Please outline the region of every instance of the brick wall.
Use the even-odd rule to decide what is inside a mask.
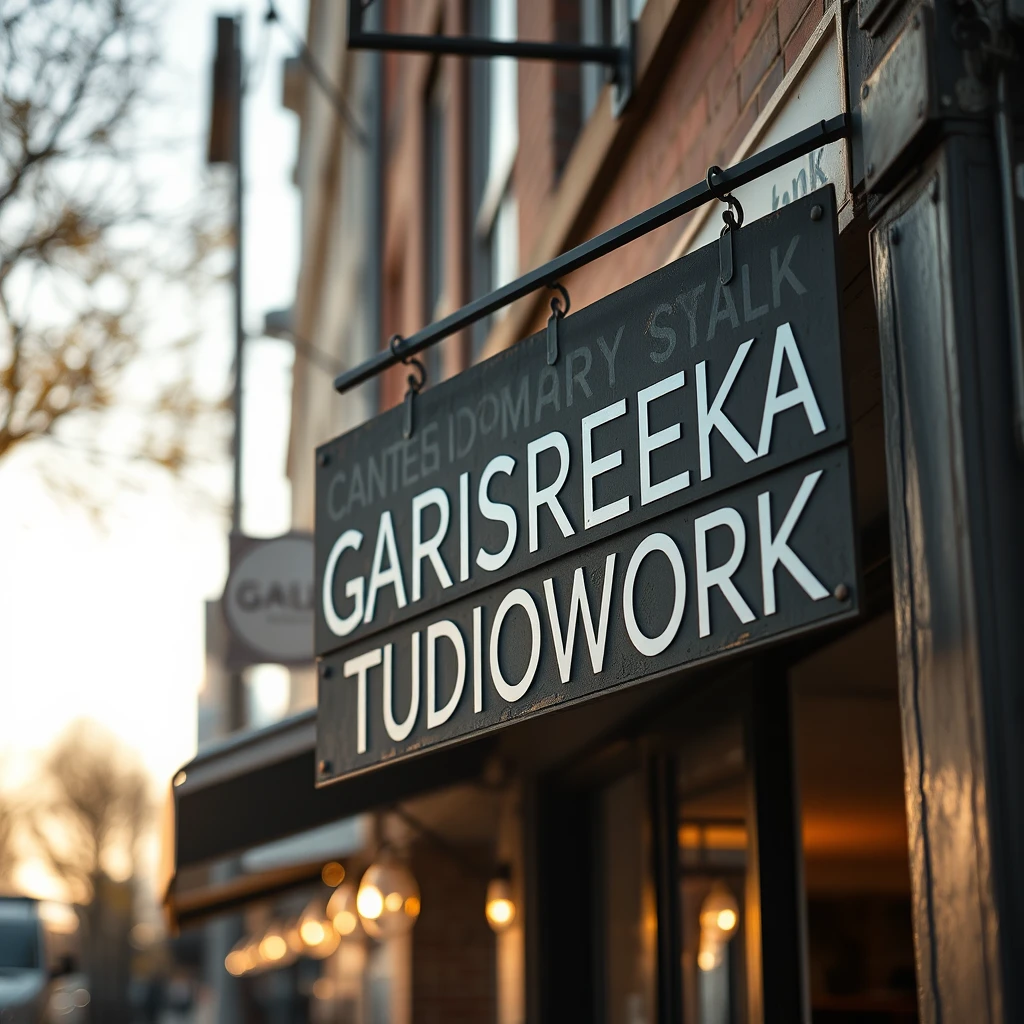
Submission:
[[[585,207],[586,212],[562,246],[563,250],[616,224],[700,180],[711,163],[726,165],[824,15],[824,0],[708,0],[698,18],[686,28],[656,90],[629,109],[626,116],[633,122],[625,146],[617,143],[611,158],[611,173]],[[564,282],[570,290],[574,308],[579,308],[662,265],[686,223],[677,221],[582,269]],[[557,184],[540,167],[516,179],[523,225],[524,246],[531,240],[530,210],[540,210],[553,198],[544,183]],[[528,331],[539,330],[547,317],[545,307],[539,309]],[[532,139],[542,135],[541,126],[532,126]],[[528,160],[521,144],[520,164]]]
[[[423,842],[413,851],[413,869],[421,887],[422,911],[413,933],[412,976],[412,1024],[493,1024],[495,1016],[495,941],[484,914],[486,883],[481,877],[467,873],[453,857]],[[492,854],[489,850],[466,849],[469,862],[487,864]]]
[[[658,54],[623,118],[622,128],[569,234],[561,241],[560,252],[702,179],[710,163],[727,164],[823,17],[825,0],[705,0],[694,13],[695,0],[648,0],[640,23],[665,25]],[[385,282],[401,283],[402,296],[384,295],[386,330],[407,335],[422,326],[422,95],[430,70],[429,57],[402,53],[388,56],[388,160],[385,202]],[[524,272],[557,207],[562,174],[576,130],[571,114],[579,109],[579,67],[543,61],[522,61],[519,66],[519,148],[512,181],[519,208],[519,250]],[[466,62],[450,57],[441,64],[450,81],[452,125],[449,168],[446,310],[468,301],[467,211]],[[665,261],[685,224],[678,220],[565,279],[576,309],[657,268]],[[578,0],[518,0],[518,34],[521,39],[550,40],[578,33]],[[390,3],[389,28],[396,31],[463,32],[463,6],[456,0]],[[400,401],[405,388],[405,370],[400,368],[385,376],[381,394],[384,408]],[[459,337],[443,344],[446,373],[456,373],[464,363],[467,340]],[[547,314],[546,302],[539,301],[521,336],[542,328]]]

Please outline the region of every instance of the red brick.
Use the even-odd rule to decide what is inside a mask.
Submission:
[[[722,146],[722,142],[728,134],[736,121],[739,110],[738,99],[738,87],[734,81],[731,87],[732,100],[728,103],[722,103],[712,115],[707,128],[704,147],[710,162],[718,162]]]
[[[711,111],[717,110],[722,101],[728,97],[728,88],[734,77],[735,72],[732,47],[727,47],[721,54],[709,71],[706,77],[708,106]]]
[[[794,28],[798,25],[809,5],[810,0],[779,0],[778,15],[778,27],[780,40],[784,43],[790,36]]]
[[[773,95],[783,80],[784,74],[783,59],[779,56],[775,61],[758,90],[757,99],[757,109],[759,114],[764,110]]]
[[[768,0],[752,0],[744,16],[737,26],[733,41],[734,65],[740,65],[760,32],[764,23],[768,5]]]
[[[739,102],[742,107],[754,93],[780,53],[778,26],[774,11],[769,17],[764,30],[752,46],[739,71]]]
[[[681,154],[689,152],[694,145],[698,143],[706,129],[709,113],[708,98],[706,92],[702,92],[695,99],[679,125],[676,141],[676,151]]]
[[[784,63],[786,72],[794,64],[804,47],[823,17],[823,11],[822,0],[812,0],[803,18],[792,34],[785,46],[784,55]]]
[[[724,139],[719,149],[716,162],[724,167],[733,157],[738,147],[754,124],[758,112],[756,102],[751,102],[742,112]]]
[[[724,51],[731,48],[735,24],[732,5],[728,0],[708,3],[702,16],[684,42],[684,49],[675,63],[671,76],[672,85],[683,101],[690,99],[703,88],[711,69]]]

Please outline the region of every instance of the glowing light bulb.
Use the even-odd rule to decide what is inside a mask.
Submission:
[[[710,949],[703,949],[698,954],[697,960],[699,968],[705,972],[713,970],[717,964],[717,958],[714,951]]]
[[[259,951],[261,956],[265,959],[272,962],[276,962],[284,958],[288,950],[287,942],[282,935],[273,932],[267,934],[261,941],[259,945]]]
[[[225,959],[225,969],[233,976],[238,977],[245,973],[248,967],[248,958],[244,950],[232,949],[227,955]]]
[[[350,935],[355,929],[358,923],[357,915],[351,911],[346,909],[339,912],[333,919],[333,923],[336,930],[340,935],[345,936]]]
[[[492,930],[499,934],[512,924],[516,915],[516,906],[512,897],[510,881],[511,875],[510,868],[506,865],[502,865],[488,884],[485,906],[485,915]]]
[[[322,923],[318,920],[314,919],[305,919],[300,926],[299,932],[303,942],[308,946],[313,947],[317,946],[323,942],[326,933]]]
[[[360,888],[357,898],[357,906],[360,916],[367,920],[376,921],[381,915],[384,908],[384,900],[380,890],[376,886],[363,884]]]
[[[406,866],[397,860],[393,853],[385,849],[380,858],[368,868],[361,879],[355,902],[359,917],[366,932],[373,938],[385,938],[405,933],[414,925],[420,911],[420,895],[416,880]]]
[[[728,941],[735,934],[739,921],[739,908],[736,898],[728,887],[722,881],[716,881],[701,904],[699,918],[702,934],[706,934],[714,941]]]

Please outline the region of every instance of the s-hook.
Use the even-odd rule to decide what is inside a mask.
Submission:
[[[547,365],[554,365],[558,358],[558,323],[569,311],[571,303],[567,289],[560,282],[551,282],[548,287],[561,293],[561,299],[557,295],[552,297],[550,301],[551,314],[547,323]]]
[[[390,338],[389,347],[392,355],[404,365],[416,369],[419,375],[410,372],[407,376],[407,388],[404,398],[404,414],[403,437],[407,439],[411,438],[414,428],[413,405],[414,396],[420,393],[426,382],[427,374],[423,362],[414,356],[401,356],[397,349],[398,344],[403,340],[401,335],[396,333]]]
[[[729,208],[722,213],[724,225],[720,234],[720,279],[722,284],[728,284],[733,276],[733,259],[732,232],[741,227],[744,219],[743,209],[739,201],[731,192],[725,193],[720,186],[716,186],[714,179],[724,173],[718,165],[711,165],[707,172],[706,183],[713,196],[721,202],[727,203]]]

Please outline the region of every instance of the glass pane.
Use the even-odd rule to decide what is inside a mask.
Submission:
[[[603,790],[600,796],[599,826],[602,834],[601,897],[603,905],[604,963],[606,1024],[654,1024],[654,985],[657,927],[654,892],[648,868],[649,859],[645,839],[645,797],[642,776],[637,771]]]
[[[748,861],[747,786],[742,726],[737,722],[706,733],[683,747],[678,754],[677,790],[679,801],[678,834],[680,883],[683,1007],[685,1024],[739,1024],[746,1020],[746,965],[744,943],[746,870]]]
[[[813,1024],[892,1024],[917,1020],[916,993],[902,747],[893,620],[888,616],[876,619],[794,667],[791,674],[807,900],[809,975]]]

